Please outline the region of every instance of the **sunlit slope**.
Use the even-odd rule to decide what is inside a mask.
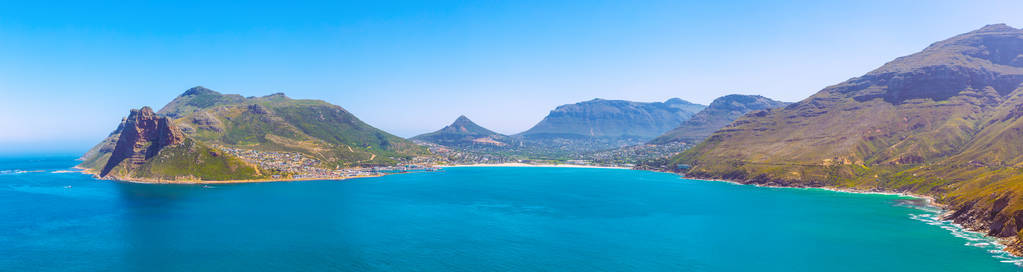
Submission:
[[[1000,237],[1015,236],[1023,225],[1023,172],[1019,167],[1023,160],[1023,127],[1019,120],[1023,107],[1023,31],[1003,25],[992,25],[936,43],[918,53],[897,59],[863,76],[826,88],[804,100],[783,108],[749,114],[713,134],[708,140],[675,158],[675,163],[690,165],[689,176],[724,178],[753,183],[799,186],[830,186],[877,190],[906,191],[934,195],[960,212],[953,217],[958,221]]]

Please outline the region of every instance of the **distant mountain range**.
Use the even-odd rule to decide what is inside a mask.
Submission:
[[[544,119],[528,130],[519,134],[526,137],[550,137],[569,136],[618,138],[629,137],[650,139],[676,127],[707,106],[692,103],[676,98],[661,102],[648,103],[619,100],[610,100],[598,99],[559,106],[548,114]]]
[[[715,133],[704,142],[673,159],[676,167],[693,177],[730,179],[747,183],[790,186],[830,186],[874,191],[883,190],[932,195],[955,211],[949,218],[970,228],[982,230],[993,236],[1016,239],[1023,236],[1023,147],[1023,57],[1023,31],[1001,24],[988,26],[932,44],[920,52],[894,60],[869,73],[826,88],[806,99],[779,109],[748,114]]]
[[[244,97],[237,95],[226,95],[201,87],[196,87],[186,91],[155,113],[147,107],[132,112],[115,131],[83,156],[81,167],[92,170],[103,178],[170,180],[210,180],[267,178],[273,175],[287,176],[295,173],[274,171],[245,163],[235,156],[223,151],[229,149],[252,150],[251,156],[301,156],[302,163],[326,169],[364,165],[385,165],[417,155],[429,154],[425,148],[366,124],[342,108],[319,100],[293,100],[281,93],[260,97]]]
[[[752,111],[765,110],[782,107],[791,103],[777,101],[758,95],[744,95],[734,94],[720,97],[714,100],[711,104],[677,127],[649,142],[653,144],[663,144],[675,142],[694,143],[701,141],[720,129],[730,124],[735,120]]]
[[[508,136],[494,132],[478,125],[463,115],[458,117],[453,123],[437,131],[416,136],[409,139],[433,143],[451,147],[468,147],[473,146],[506,147],[514,141]]]
[[[605,100],[599,99],[559,106],[529,131],[510,136],[497,133],[477,125],[464,116],[459,117],[454,123],[437,131],[409,138],[416,140],[478,153],[494,152],[515,155],[520,158],[555,157],[582,159],[593,152],[606,151],[614,153],[614,149],[641,144],[647,140],[651,144],[660,145],[672,143],[690,144],[700,141],[748,112],[781,107],[789,104],[754,95],[727,95],[714,100],[709,107],[674,98],[664,102],[647,103],[618,100]],[[630,153],[658,153],[652,150],[675,150],[656,147],[646,148],[630,148]],[[645,158],[657,154],[644,154]]]
[[[706,106],[693,103],[677,98],[673,98],[663,102],[648,103],[619,100],[610,100],[598,99],[559,106],[548,114],[545,118],[527,131],[514,135],[533,145],[544,146],[552,150],[560,150],[572,152],[580,152],[601,150],[637,144],[648,141],[678,126]]]

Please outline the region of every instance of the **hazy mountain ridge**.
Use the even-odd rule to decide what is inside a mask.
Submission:
[[[688,176],[729,179],[749,183],[791,186],[825,186],[908,192],[933,195],[956,211],[950,218],[971,228],[985,230],[992,236],[1016,238],[1023,235],[1023,165],[1023,132],[1023,121],[1018,121],[1023,108],[1023,31],[1003,25],[992,25],[930,45],[922,51],[890,62],[864,75],[824,89],[804,100],[779,109],[747,115],[715,133],[707,140],[675,158],[675,162],[690,165]]]
[[[540,122],[528,130],[519,134],[521,136],[552,135],[575,135],[589,137],[606,137],[611,138],[626,137],[653,138],[677,126],[705,107],[676,98],[663,102],[653,102],[649,103],[620,100],[612,100],[596,99],[572,104],[562,105],[553,110]]]
[[[664,144],[674,142],[684,142],[690,144],[701,141],[721,128],[726,126],[745,114],[755,111],[782,107],[792,103],[778,101],[757,95],[743,95],[733,94],[717,98],[712,103],[676,128],[650,141],[651,144]]]
[[[528,144],[544,147],[555,152],[588,152],[621,147],[646,142],[676,127],[707,106],[691,103],[675,97],[664,102],[635,102],[631,101],[595,99],[578,103],[562,105],[553,110],[542,120],[527,131],[515,135]]]

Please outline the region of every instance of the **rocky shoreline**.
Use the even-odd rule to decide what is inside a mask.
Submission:
[[[938,200],[937,196],[929,195],[924,195],[880,189],[876,190],[861,190],[849,188],[832,187],[818,182],[798,183],[790,181],[771,179],[732,179],[719,177],[698,175],[686,176],[682,173],[649,169],[637,169],[677,174],[687,179],[692,179],[716,181],[742,185],[749,185],[761,187],[780,188],[811,188],[842,192],[864,194],[880,194],[906,196],[925,200],[927,205],[943,210],[940,220],[948,221],[964,230],[981,234],[994,240],[1003,247],[1002,250],[1018,257],[1023,257],[1023,241],[1015,235],[999,237],[991,233],[1002,233],[991,228],[992,225],[1002,226],[999,224],[992,224],[993,220],[1006,220],[995,218],[990,210],[982,210],[972,209],[973,205],[969,204],[954,207]]]

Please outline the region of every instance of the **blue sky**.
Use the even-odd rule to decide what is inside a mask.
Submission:
[[[282,2],[218,3],[209,1],[127,2],[66,2],[23,1],[0,4],[0,152],[16,150],[82,151],[104,137],[130,109],[148,105],[158,108],[196,84],[223,92],[249,96],[283,92],[294,98],[318,98],[344,107],[368,123],[403,137],[439,129],[463,113],[485,127],[504,133],[516,133],[529,128],[558,105],[598,98],[657,102],[676,97],[704,104],[719,96],[732,93],[758,94],[787,101],[799,101],[824,87],[863,74],[896,57],[919,51],[931,43],[996,22],[1023,28],[1023,1],[850,1],[846,3],[818,3],[823,1],[738,1],[715,3],[676,1],[546,1]]]

